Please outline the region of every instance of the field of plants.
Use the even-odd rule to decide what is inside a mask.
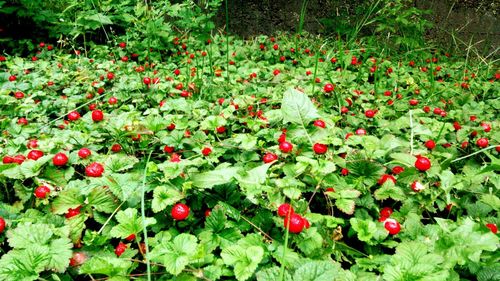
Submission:
[[[477,61],[434,48],[390,52],[364,40],[352,42],[309,35],[280,34],[244,40],[218,32],[205,37],[171,32],[146,41],[128,34],[113,37],[105,44],[66,44],[61,41],[31,42],[23,55],[0,54],[0,186],[0,280],[211,280],[306,281],[357,280],[418,281],[500,280],[499,234],[500,184],[500,70],[497,64]]]

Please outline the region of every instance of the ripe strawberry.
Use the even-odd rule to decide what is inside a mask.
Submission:
[[[411,99],[409,102],[409,103],[411,106],[415,106],[418,105],[419,101],[418,103],[418,100],[414,99]]]
[[[263,157],[263,162],[266,163],[270,163],[278,159],[278,156],[276,154],[270,152],[266,153]]]
[[[335,189],[331,187],[327,188],[326,187],[325,192],[335,192]]]
[[[92,113],[92,119],[94,122],[98,122],[103,120],[104,116],[103,112],[100,110],[93,110]]]
[[[151,79],[149,77],[145,77],[143,78],[143,82],[145,85],[149,85],[151,83]]]
[[[14,94],[14,97],[17,99],[21,99],[25,97],[23,96],[25,96],[23,92],[17,91],[19,92],[15,92]]]
[[[31,139],[33,140],[29,140],[27,144],[27,148],[32,149],[37,148],[38,146],[37,140],[35,139]]]
[[[66,214],[65,215],[66,218],[68,219],[72,217],[76,216],[80,214],[80,210],[81,206],[77,206],[79,207],[73,208],[75,209],[69,208]]]
[[[381,218],[388,218],[392,215],[393,211],[394,210],[390,207],[385,207],[381,209],[379,213]]]
[[[290,211],[290,215],[294,213],[294,209],[293,208],[290,204],[286,203],[283,203],[285,204],[281,204],[278,208],[278,212],[277,210],[279,216],[282,217],[287,217],[289,214]]]
[[[10,75],[12,76],[9,76],[8,80],[11,82],[13,82],[17,80],[17,77],[14,75]]]
[[[77,111],[73,111],[68,114],[68,119],[72,121],[76,121],[77,120],[81,117],[79,113]]]
[[[491,130],[491,125],[487,123],[483,122],[481,124],[481,128],[482,126],[485,132],[490,132]]]
[[[124,42],[120,42],[119,45],[119,47],[123,49],[126,48],[126,43]]]
[[[349,170],[345,168],[342,168],[341,171],[341,175],[346,176],[349,174]]]
[[[13,163],[21,164],[25,161],[26,157],[23,155],[19,155],[21,154],[14,156],[13,159]]]
[[[461,129],[462,128],[460,124],[459,124],[456,120],[453,124],[455,130],[457,131]]]
[[[490,229],[490,230],[493,234],[497,234],[498,232],[498,227],[495,225],[497,224],[489,223],[485,225],[487,226],[486,227]],[[0,228],[1,229],[1,226]],[[1,231],[0,232],[1,234]]]
[[[93,162],[86,167],[85,171],[87,176],[92,177],[101,177],[104,171],[104,168],[102,164],[95,162]]]
[[[83,159],[87,158],[91,155],[91,151],[87,148],[81,148],[78,153],[78,156]]]
[[[366,110],[365,112],[365,116],[368,118],[373,118],[375,115],[375,111],[373,110]]]
[[[178,203],[172,208],[171,213],[171,214],[174,220],[185,220],[189,215],[190,210],[188,206],[182,203]]]
[[[167,153],[171,153],[175,151],[175,147],[171,146],[165,145],[163,149],[163,151]]]
[[[62,166],[66,165],[68,161],[68,157],[64,153],[60,152],[56,154],[55,154],[52,160],[53,164],[56,166]]]
[[[208,147],[204,147],[206,148],[203,148],[201,152],[202,152],[203,155],[206,156],[210,155],[212,151],[212,149]]]
[[[381,176],[377,183],[380,185],[383,185],[387,180],[391,180],[394,184],[396,184],[396,180],[394,176],[387,174],[385,174]]]
[[[179,69],[175,69],[173,73],[177,76],[181,74],[179,73],[181,73]]]
[[[128,247],[127,245],[122,242],[118,242],[120,243],[116,246],[114,253],[115,251],[116,256],[119,257],[125,252]]]
[[[288,153],[292,151],[293,150],[293,146],[290,142],[284,141],[279,144],[279,149],[284,153]]]
[[[319,120],[315,120],[313,124],[315,126],[319,128],[325,128],[326,126],[325,122],[323,120],[317,119]]]
[[[6,225],[6,223],[3,217],[0,217],[0,234],[4,232]]]
[[[69,265],[73,267],[79,266],[83,264],[87,259],[87,255],[82,252],[74,252],[72,256],[72,258],[70,258]]]
[[[294,213],[289,216],[290,217],[285,217],[284,222],[284,227],[290,231],[288,232],[295,233],[299,233],[303,230],[305,226],[305,222],[303,218],[299,215]]]
[[[116,153],[121,151],[122,149],[121,145],[119,144],[113,144],[111,148],[111,152],[112,151]]]
[[[404,168],[400,166],[396,166],[392,168],[392,173],[396,175],[399,174],[404,171]]]
[[[36,188],[34,194],[36,198],[42,199],[46,198],[49,193],[50,193],[50,189],[46,186],[40,186]]]
[[[316,154],[325,154],[327,152],[328,148],[328,146],[324,144],[319,143],[315,143],[313,146],[313,149]]]
[[[418,156],[416,161],[415,162],[415,168],[416,168],[420,171],[424,172],[431,168],[431,163],[429,159],[425,157],[421,156]]]
[[[216,129],[217,133],[222,134],[226,131],[226,128],[223,126],[218,127]]]
[[[45,154],[42,151],[38,150],[32,150],[28,153],[27,157],[28,159],[35,160],[35,161],[43,156]]]
[[[181,161],[181,156],[179,154],[175,153],[174,153],[171,155],[170,162],[177,163]]]
[[[488,146],[489,142],[487,138],[479,138],[476,142],[477,146],[481,148],[484,148]]]
[[[355,133],[357,135],[366,135],[366,130],[362,128],[360,128],[356,130]]]
[[[128,241],[133,241],[136,237],[136,235],[135,234],[131,234],[124,239]]]
[[[13,157],[9,156],[8,157],[7,155],[3,157],[2,162],[4,164],[8,164],[13,163],[14,159]]]
[[[418,181],[414,181],[411,185],[412,190],[416,192],[419,192],[425,189],[425,186],[421,183]]]
[[[333,91],[334,91],[335,86],[333,84],[329,83],[328,83],[324,85],[324,92],[329,93]]]
[[[111,105],[115,105],[117,102],[117,98],[115,97],[111,97],[108,99],[108,103]]]
[[[398,234],[400,232],[401,228],[400,224],[396,220],[388,218],[384,221],[384,225],[385,229],[390,233],[388,234],[394,235]]]
[[[434,141],[433,140],[429,140],[425,142],[426,149],[427,148],[431,150],[434,149],[436,145]]]

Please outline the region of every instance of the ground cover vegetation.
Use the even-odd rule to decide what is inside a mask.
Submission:
[[[472,48],[456,55],[421,40],[427,24],[418,18],[424,11],[407,8],[405,1],[372,1],[355,28],[319,38],[301,30],[308,1],[304,2],[297,32],[242,40],[225,30],[213,29],[212,16],[228,4],[220,1],[146,2],[124,1],[84,1],[78,5],[70,1],[0,1],[1,13],[15,17],[28,17],[49,33],[46,41],[18,40],[16,46],[4,41],[6,51],[0,55],[0,185],[0,280],[290,280],[297,281],[340,280],[500,280],[499,243],[500,134],[498,128],[500,72],[495,61],[475,55]],[[41,5],[47,5],[43,13],[33,13]]]

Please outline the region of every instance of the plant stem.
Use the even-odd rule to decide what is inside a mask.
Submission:
[[[146,259],[147,273],[147,281],[151,281],[151,266],[148,254],[149,254],[149,249],[147,231],[145,211],[145,190],[148,166],[152,152],[153,151],[151,151],[148,156],[146,162],[144,170],[143,180],[142,185],[141,206],[141,213],[143,228],[144,241],[146,250],[145,259]]]
[[[286,219],[285,217],[286,222],[285,231],[285,241],[283,251],[280,276],[280,281],[284,281],[285,275],[285,262],[284,262],[288,245],[289,235],[289,230],[291,211],[291,204],[290,202],[290,207]]]
[[[409,111],[410,119],[410,135],[411,133],[410,140],[410,154],[413,155],[413,151],[414,151],[413,147],[414,143],[414,138],[413,123],[413,119],[412,110]]]
[[[451,161],[450,163],[453,163],[467,158],[483,152],[496,147],[496,145],[491,145],[493,146],[490,146],[486,148],[480,150],[467,155],[456,159]]]

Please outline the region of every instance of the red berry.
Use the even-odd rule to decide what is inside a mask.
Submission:
[[[313,145],[313,149],[316,154],[325,154],[327,152],[328,148],[328,146],[326,144],[316,143]]]
[[[394,210],[390,207],[385,207],[381,209],[379,213],[381,218],[388,218],[392,215],[393,211]]]
[[[189,215],[190,210],[188,206],[182,203],[178,203],[172,208],[171,213],[171,214],[174,220],[182,220],[186,219]]]
[[[226,130],[227,129],[223,126],[218,127],[216,129],[217,133],[221,134],[225,132]]]
[[[293,149],[293,145],[290,143],[286,141],[284,141],[279,144],[279,149],[284,153],[288,153],[292,151]]]
[[[289,214],[290,211],[290,215],[294,213],[294,209],[293,208],[290,204],[286,203],[283,203],[285,204],[281,204],[278,208],[278,212],[277,210],[279,216],[282,217],[287,217]]]
[[[104,168],[102,164],[95,162],[93,162],[86,167],[85,171],[87,176],[92,177],[101,177],[104,171]]]
[[[66,165],[68,161],[68,157],[64,153],[60,152],[56,154],[55,154],[52,160],[53,164],[56,166],[62,166]]]
[[[0,234],[3,233],[4,229],[5,229],[6,223],[3,217],[0,217]]]
[[[456,120],[453,124],[455,130],[457,131],[461,129],[461,126]]]
[[[485,132],[490,132],[491,130],[491,125],[487,123],[482,122],[481,124],[481,128],[482,126]]]
[[[418,103],[418,100],[414,99],[411,99],[409,102],[409,103],[411,106],[415,106],[418,105],[419,101]]]
[[[429,159],[425,157],[419,156],[415,162],[414,166],[420,171],[426,171],[431,168],[431,163]]]
[[[384,225],[385,229],[388,230],[389,234],[394,235],[399,233],[401,229],[401,227],[399,223],[395,220],[389,218],[385,220]]]
[[[167,153],[171,153],[175,151],[175,147],[171,146],[165,145],[163,149],[163,151]]]
[[[100,110],[93,110],[92,113],[92,119],[94,122],[98,122],[103,120],[104,116],[103,112]]]
[[[325,192],[335,192],[335,189],[331,187],[327,188],[326,187]]]
[[[295,233],[299,233],[303,230],[305,226],[305,222],[303,218],[299,215],[294,213],[289,216],[285,217],[284,222],[284,227],[290,231],[288,232]]]
[[[341,175],[346,176],[349,174],[349,170],[345,168],[342,168],[341,171]]]
[[[131,234],[124,239],[128,241],[133,241],[136,237],[136,235],[135,234]]]
[[[266,163],[270,163],[278,159],[278,156],[276,154],[270,152],[266,153],[263,157],[263,162]]]
[[[73,267],[82,265],[87,259],[87,255],[81,252],[74,252],[71,259],[70,257],[70,260],[69,265]]]
[[[325,122],[323,120],[317,119],[319,120],[315,120],[313,124],[315,126],[321,128],[325,128],[326,126]]]
[[[478,147],[483,148],[487,147],[489,143],[488,139],[486,138],[479,138],[476,143]]]
[[[40,186],[36,188],[34,193],[35,195],[35,197],[42,199],[46,198],[48,193],[50,193],[50,189],[46,186]]]
[[[78,156],[83,159],[84,159],[90,156],[91,155],[91,151],[87,148],[81,148],[78,153]]]
[[[127,245],[122,242],[118,242],[120,243],[116,246],[114,253],[115,251],[116,256],[119,257],[126,251],[127,247]]]
[[[497,234],[498,233],[498,229],[497,225],[492,223],[488,223],[487,225],[486,223],[486,227],[490,229],[490,230],[493,234]],[[0,232],[1,234],[1,230]]]
[[[120,42],[119,45],[119,47],[123,49],[124,48],[126,47],[126,43],[124,42]]]
[[[115,97],[110,97],[108,101],[109,104],[112,105],[113,105],[117,103],[117,98]]]
[[[375,111],[373,110],[366,110],[365,112],[365,116],[368,118],[373,118],[375,115]]]
[[[355,133],[357,135],[366,135],[366,130],[362,128],[360,128],[356,130]]]
[[[28,159],[35,160],[35,161],[43,156],[45,154],[42,151],[38,150],[32,150],[28,153],[27,157]]]
[[[73,111],[68,114],[68,119],[72,121],[76,121],[77,120],[81,117],[79,113],[77,111]]]
[[[204,147],[206,148],[203,148],[201,152],[202,152],[203,155],[206,156],[210,155],[212,151],[212,149],[208,147]]]
[[[81,206],[78,207],[73,209],[71,208],[70,207],[65,215],[66,218],[68,219],[72,217],[76,216],[80,214],[80,210]]]
[[[396,166],[392,168],[392,173],[396,175],[399,174],[404,171],[404,168],[400,166]]]
[[[433,140],[429,140],[425,142],[426,149],[427,148],[431,150],[434,149],[436,145],[434,141]]]
[[[329,83],[328,83],[324,85],[324,90],[326,93],[330,93],[330,92],[334,91],[335,86],[333,84]]]
[[[113,144],[111,148],[112,151],[116,153],[121,151],[122,149],[121,145],[119,144]]]
[[[10,82],[16,81],[17,77],[14,75],[10,75],[12,76],[8,76],[10,77],[8,78]]]
[[[35,139],[31,139],[33,140],[29,140],[27,144],[27,148],[32,149],[37,148],[38,146],[37,140]]]
[[[414,181],[411,185],[412,190],[416,192],[419,192],[426,188],[425,187],[423,184],[418,181]]]
[[[5,155],[7,156],[4,156],[2,160],[3,164],[8,164],[13,163],[14,159],[13,157],[9,156]]]
[[[149,77],[145,77],[144,79],[143,77],[143,83],[147,85],[149,85],[151,83],[151,79]]]
[[[388,174],[384,174],[384,176],[383,174],[379,180],[378,179],[378,184],[381,185],[383,185],[387,180],[391,180],[395,185],[396,183],[396,178],[395,180],[394,176]]]

